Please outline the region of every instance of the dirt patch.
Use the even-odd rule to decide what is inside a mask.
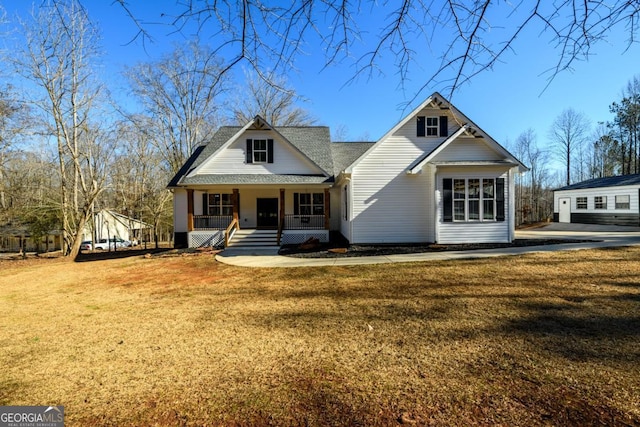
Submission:
[[[488,249],[496,249],[522,247],[579,243],[594,242],[595,240],[561,239],[516,239],[511,243],[484,243],[462,244],[415,244],[393,245],[348,245],[332,243],[322,243],[313,248],[302,248],[297,245],[290,245],[284,246],[279,250],[280,255],[302,258],[331,258],[392,255],[397,254],[407,254],[452,251],[468,251]]]

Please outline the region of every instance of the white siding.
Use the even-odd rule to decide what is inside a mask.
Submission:
[[[182,189],[173,189],[174,219],[174,232],[187,232],[188,225],[187,224],[187,191]]]
[[[434,237],[432,208],[434,189],[432,176],[427,167],[418,175],[406,175],[406,169],[417,159],[425,153],[430,152],[444,141],[445,137],[416,137],[416,120],[410,120],[386,140],[379,143],[353,170],[351,186],[352,202],[350,207],[352,220],[351,233],[351,243],[424,242],[433,241]],[[448,110],[425,109],[417,115],[434,116],[448,115]],[[458,125],[450,117],[449,122],[449,133],[455,132]]]
[[[567,197],[571,199],[571,213],[623,213],[636,214],[640,211],[639,200],[639,190],[640,186],[635,186],[623,186],[582,189],[558,191],[554,191],[554,213],[559,213],[559,208],[558,199]],[[630,209],[615,209],[615,195],[630,195]],[[594,198],[597,196],[607,196],[607,209],[595,209]],[[587,197],[587,209],[576,209],[576,197]]]
[[[339,187],[335,187],[330,189],[330,230],[340,230],[341,214],[341,202],[340,195],[341,195]]]
[[[226,148],[209,159],[198,169],[198,174],[304,174],[308,175],[323,174],[321,170],[308,159],[300,153],[290,144],[281,139],[274,131],[248,131]],[[274,163],[246,163],[246,139],[274,139]]]
[[[485,143],[483,138],[478,138],[465,136],[461,136],[451,143],[432,160],[435,161],[483,161],[500,160],[504,157],[500,157],[499,154]]]
[[[417,120],[411,119],[396,132],[380,143],[354,168],[352,176],[351,231],[352,243],[427,242],[436,240],[436,226],[439,222],[439,190],[436,194],[435,166],[427,165],[418,175],[407,175],[405,170],[426,153],[430,153],[444,141],[446,137],[417,137]],[[471,241],[510,241],[510,217],[508,207],[505,207],[505,222],[467,225],[457,223],[452,227],[441,229],[439,239]],[[437,157],[437,161],[477,161],[498,160],[502,157],[481,139],[462,135],[448,145]],[[507,168],[492,169],[483,166],[463,169],[472,177],[496,177],[502,174],[506,180],[506,192],[510,184]],[[465,123],[459,123],[448,110],[425,108],[415,116],[448,116],[449,135],[454,133]],[[346,223],[341,226],[344,234]],[[509,199],[505,194],[505,206]]]
[[[351,189],[350,180],[340,187],[340,232],[347,240],[351,241],[351,222],[349,221],[352,202],[351,197]]]
[[[462,168],[445,167],[438,170],[437,177],[437,191],[436,198],[438,206],[437,213],[437,242],[444,244],[510,242],[512,238],[511,233],[513,211],[509,202],[512,198],[513,185],[509,171],[502,168],[476,168],[472,169],[468,167]],[[443,178],[505,178],[504,210],[505,208],[505,221],[475,222],[442,222],[442,182]]]

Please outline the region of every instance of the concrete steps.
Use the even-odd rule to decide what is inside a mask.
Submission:
[[[277,230],[240,229],[242,230],[236,230],[228,246],[230,248],[247,248],[251,249],[260,248],[278,248],[277,241]]]

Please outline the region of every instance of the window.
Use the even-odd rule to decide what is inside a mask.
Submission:
[[[615,198],[615,209],[630,209],[630,196],[628,195],[616,195]]]
[[[504,204],[504,179],[484,178],[471,178],[467,179],[447,179],[443,180],[443,221],[448,222],[453,221],[458,222],[467,221],[471,222],[478,221],[504,221]],[[498,190],[502,195],[502,201],[497,198]],[[500,181],[499,186],[497,181]]]
[[[494,179],[483,179],[483,192],[482,196],[483,202],[483,220],[494,220],[495,204],[495,190]]]
[[[250,164],[253,163],[273,163],[273,139],[246,139],[246,163]]]
[[[218,193],[214,194],[208,194],[207,199],[206,214],[212,216],[228,216],[233,215],[233,211],[232,194],[221,194]]]
[[[465,185],[465,179],[453,179],[453,201],[454,221],[463,221],[466,219],[465,214],[465,200],[466,196]]]
[[[267,163],[267,140],[263,139],[253,139],[253,163]]]
[[[294,215],[324,215],[324,193],[294,193]]]
[[[468,221],[475,221],[480,219],[480,179],[468,179]]]
[[[423,116],[417,116],[417,136],[420,137],[430,136],[435,137],[444,137],[448,136],[448,116],[433,116],[429,117]]]
[[[607,197],[605,196],[597,196],[595,197],[594,198],[594,205],[595,209],[607,209]]]
[[[429,136],[438,136],[439,125],[438,124],[438,117],[426,117],[426,135]]]
[[[588,199],[587,197],[577,197],[576,200],[576,209],[587,209],[587,205]]]

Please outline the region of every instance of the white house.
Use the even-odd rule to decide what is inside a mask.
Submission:
[[[297,243],[313,237],[328,241],[330,231],[339,232],[352,243],[399,243],[422,242],[454,243],[477,242],[511,242],[514,238],[514,174],[528,170],[524,165],[439,94],[434,93],[375,143],[331,142],[328,127],[274,127],[258,116],[242,127],[221,127],[208,144],[198,147],[168,186],[174,194],[174,225],[176,246],[193,246],[231,243],[240,229],[271,229],[276,244]]]
[[[116,212],[112,210],[103,209],[93,215],[93,219],[88,221],[83,231],[83,240],[94,241],[94,238],[98,240],[116,237],[125,240],[133,241],[134,239],[141,240],[144,231],[153,228],[150,224],[144,222]]]
[[[554,221],[565,223],[578,223],[635,226],[640,226],[640,174],[591,179],[554,190]]]

